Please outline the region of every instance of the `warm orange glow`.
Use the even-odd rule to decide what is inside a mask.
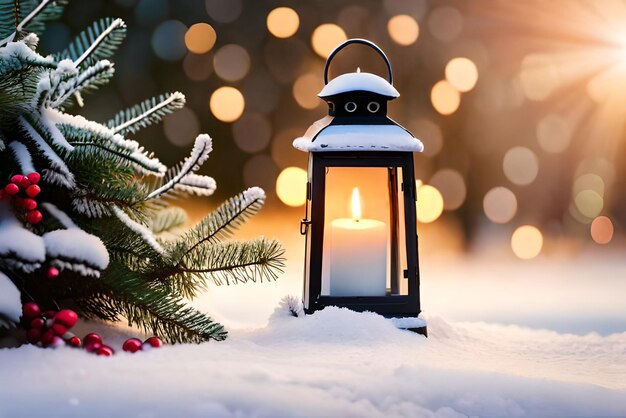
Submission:
[[[431,185],[421,185],[417,182],[417,220],[422,223],[431,223],[438,219],[442,214],[444,207],[444,200],[439,190]]]
[[[294,84],[292,89],[293,97],[300,106],[306,109],[314,109],[318,106],[323,103],[316,94],[322,89],[323,85],[321,77],[316,73],[306,73],[298,77]]]
[[[431,102],[436,111],[443,115],[449,115],[454,113],[458,108],[460,104],[460,93],[446,80],[441,80],[434,85],[431,91]]]
[[[296,11],[288,7],[279,7],[274,9],[268,14],[266,22],[269,32],[277,38],[288,38],[292,36],[297,32],[300,22],[299,17]]]
[[[323,58],[327,58],[334,48],[347,39],[347,36],[342,28],[334,24],[322,24],[315,29],[311,38],[311,43],[314,50],[317,54]]]
[[[540,253],[543,246],[543,236],[540,230],[533,226],[529,225],[523,225],[515,230],[511,239],[511,247],[516,256],[522,259],[531,259],[536,257]]]
[[[603,216],[599,216],[593,220],[590,230],[591,236],[594,241],[599,244],[605,244],[609,243],[612,239],[614,231],[613,224],[609,217]]]
[[[306,194],[307,172],[299,167],[286,167],[279,175],[276,181],[276,192],[280,200],[285,204],[289,206],[296,207],[304,205],[306,201]]]
[[[352,192],[351,204],[352,214],[352,219],[356,221],[360,220],[362,216],[361,201],[359,190],[356,186]]]
[[[463,57],[457,57],[448,62],[445,69],[446,78],[450,84],[460,92],[467,92],[474,88],[478,79],[478,71],[474,62],[467,58]]]
[[[416,20],[412,17],[408,15],[395,15],[388,22],[387,27],[389,34],[393,41],[400,45],[407,46],[415,43],[419,35],[419,26]]]
[[[214,91],[210,98],[210,109],[214,116],[221,121],[226,122],[232,122],[240,118],[245,108],[245,101],[243,96],[239,90],[233,87],[221,87]]]
[[[216,33],[212,26],[206,23],[196,23],[190,27],[185,34],[185,45],[190,52],[197,54],[203,54],[211,50],[215,43],[217,38]]]

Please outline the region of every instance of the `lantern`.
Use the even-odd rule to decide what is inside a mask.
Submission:
[[[393,319],[398,327],[426,334],[426,324],[418,316],[420,312],[418,249],[416,222],[416,186],[412,153],[422,151],[424,145],[407,130],[387,117],[387,102],[400,96],[394,87],[390,62],[382,50],[372,42],[361,39],[350,39],[337,47],[328,57],[324,71],[325,86],[318,96],[328,103],[328,116],[314,123],[303,136],[294,140],[293,147],[309,153],[306,211],[300,230],[306,236],[304,303],[305,312],[310,313],[328,306],[344,307],[357,311],[372,311]],[[373,74],[364,72],[345,73],[328,82],[328,72],[331,61],[342,49],[351,44],[361,44],[372,48],[385,60],[389,80]]]

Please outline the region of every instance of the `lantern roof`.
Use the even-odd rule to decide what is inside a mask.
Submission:
[[[297,149],[307,152],[358,151],[388,151],[423,152],[423,144],[408,131],[389,119],[391,123],[371,125],[359,124],[333,124],[334,117],[327,116],[313,124],[307,131],[304,136],[296,138],[293,142],[293,146]]]
[[[318,95],[321,98],[325,98],[348,92],[357,91],[365,91],[381,95],[391,99],[399,97],[399,92],[385,79],[375,74],[364,72],[355,72],[343,74],[329,81],[324,87]]]

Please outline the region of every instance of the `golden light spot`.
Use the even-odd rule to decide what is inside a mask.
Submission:
[[[190,27],[185,34],[185,45],[190,52],[197,54],[203,54],[211,50],[215,44],[217,37],[216,33],[212,26],[206,23],[196,23]]]
[[[443,211],[444,205],[444,201],[440,192],[434,187],[430,185],[420,185],[418,182],[417,197],[417,221],[424,223],[429,223],[434,221],[439,218]]]
[[[293,96],[296,101],[302,108],[309,109],[313,109],[323,103],[317,95],[317,93],[323,88],[323,82],[318,73],[307,73],[300,76],[295,82],[292,90]]]
[[[311,38],[311,43],[314,50],[317,54],[323,58],[327,58],[334,48],[347,39],[347,36],[342,28],[334,24],[322,24],[315,29]]]
[[[529,225],[524,225],[516,229],[512,235],[511,240],[511,247],[516,256],[522,259],[531,259],[536,257],[540,253],[543,246],[543,236],[540,230],[533,226]]]
[[[276,181],[276,192],[280,200],[285,204],[289,206],[296,207],[304,205],[306,201],[306,194],[307,172],[299,167],[286,167],[279,175]]]
[[[507,178],[516,185],[527,185],[533,182],[537,176],[539,167],[538,159],[534,152],[527,148],[523,147],[513,147],[505,155],[503,161],[503,171]]]
[[[454,210],[460,207],[463,203],[466,197],[466,186],[463,176],[458,171],[451,169],[442,169],[435,173],[432,177],[429,182],[432,186],[436,187],[441,193],[444,201],[444,209],[449,210]]]
[[[544,151],[552,153],[559,153],[567,149],[570,143],[572,135],[572,129],[568,123],[562,118],[557,115],[548,115],[540,120],[537,125],[536,132],[538,143]]]
[[[599,244],[605,244],[609,243],[612,239],[614,231],[614,227],[612,221],[608,217],[604,216],[599,216],[592,221],[590,230],[591,236],[594,241]]]
[[[412,17],[408,15],[396,15],[389,19],[387,26],[388,32],[392,40],[400,45],[407,46],[415,43],[419,35],[419,26],[416,20]]]
[[[478,78],[478,71],[474,62],[467,58],[463,57],[457,57],[448,62],[445,69],[446,78],[449,83],[460,92],[467,92],[473,89],[477,82]]]
[[[546,55],[532,54],[526,56],[522,62],[520,77],[523,91],[526,97],[531,100],[538,101],[544,100],[550,96],[557,86],[559,81],[558,71],[551,58]]]
[[[592,190],[596,192],[600,197],[604,196],[605,185],[603,179],[599,175],[591,173],[587,173],[577,178],[573,185],[572,191],[572,195],[575,196],[580,192],[584,190]]]
[[[218,120],[225,122],[232,122],[238,119],[242,114],[245,107],[245,101],[243,96],[239,90],[233,87],[226,87],[221,87],[214,91],[210,98],[209,106],[212,113]]]
[[[513,192],[504,187],[495,187],[486,194],[483,200],[483,208],[486,215],[492,222],[502,224],[509,222],[515,215],[517,211],[517,200]]]
[[[246,49],[236,44],[230,44],[222,47],[215,53],[214,60],[214,68],[217,75],[224,80],[233,82],[240,80],[246,76],[250,68],[250,57]]]
[[[272,10],[268,15],[266,20],[267,28],[271,34],[278,38],[288,38],[294,35],[298,30],[300,21],[299,16],[296,11],[288,7],[279,7]]]
[[[599,215],[603,208],[604,204],[602,196],[595,191],[587,189],[588,190],[583,190],[577,193],[574,200],[576,207],[580,213],[588,218],[592,219]]]
[[[460,104],[460,94],[447,80],[441,80],[434,85],[431,91],[431,102],[436,111],[443,115],[449,115],[455,112],[458,108]]]

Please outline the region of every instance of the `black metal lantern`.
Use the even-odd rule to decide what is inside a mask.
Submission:
[[[397,326],[426,334],[426,325],[418,316],[420,312],[418,249],[416,222],[416,188],[412,152],[421,152],[424,146],[410,132],[387,117],[387,102],[400,96],[394,87],[390,62],[382,50],[372,42],[361,39],[350,39],[337,47],[328,57],[324,71],[325,86],[318,96],[328,103],[329,114],[312,125],[303,136],[294,140],[294,147],[309,153],[306,214],[301,223],[301,234],[306,235],[304,304],[305,312],[310,313],[328,306],[344,307],[357,311],[372,311],[388,317],[417,319],[396,321]],[[389,81],[376,75],[359,71],[341,75],[328,82],[329,65],[337,53],[350,44],[362,44],[373,48],[386,62]]]

